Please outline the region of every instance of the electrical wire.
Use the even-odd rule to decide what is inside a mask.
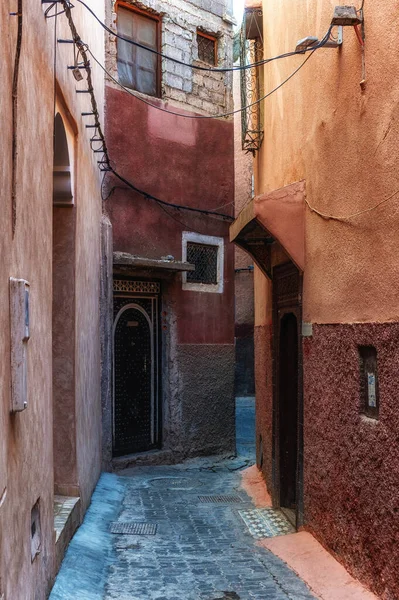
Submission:
[[[94,90],[90,62],[87,55],[88,48],[87,44],[84,44],[77,30],[72,16],[71,9],[72,6],[69,0],[61,0],[62,5],[69,25],[74,43],[82,57],[83,63],[87,76],[87,90],[90,95],[92,111],[94,119],[95,130],[101,142],[106,165],[111,168],[105,137],[101,126],[99,112]],[[91,139],[91,149],[93,150]]]
[[[202,71],[210,71],[223,73],[227,72],[244,70],[261,66],[273,61],[292,56],[316,49],[321,46],[317,45],[300,52],[296,51],[289,52],[265,59],[246,65],[239,65],[228,67],[206,67],[189,63],[183,61],[164,54],[154,49],[135,41],[125,37],[119,34],[103,23],[93,10],[82,0],[76,0],[86,8],[103,28],[111,35],[125,42],[150,52],[162,58],[169,60],[178,64]],[[329,34],[331,31],[332,27],[330,27]]]
[[[201,235],[209,235],[209,231],[201,231],[193,227],[192,224],[189,225],[185,223],[179,219],[165,208],[165,207],[159,204],[159,207],[171,218],[176,222],[181,225],[184,229],[197,233]]]
[[[399,189],[392,194],[386,198],[382,200],[373,206],[363,210],[344,216],[336,216],[324,213],[325,212],[320,211],[314,207],[310,205],[310,204],[306,198],[305,201],[311,211],[314,212],[323,218],[328,220],[347,221],[351,219],[361,215],[372,211],[376,209],[383,204],[387,202],[399,194]]]
[[[88,45],[83,43],[78,33],[71,14],[70,5],[68,0],[61,0],[63,5],[70,28],[74,42],[83,59],[83,64],[87,73],[87,84],[91,99],[92,109],[93,115],[95,119],[95,130],[99,138],[91,139],[90,144],[93,151],[103,150],[102,155],[102,160],[98,162],[106,167],[101,169],[105,173],[110,172],[127,186],[141,195],[145,198],[156,202],[160,205],[214,217],[230,221],[235,220],[232,216],[217,212],[167,202],[147,193],[135,186],[115,170],[111,163],[105,139],[99,119],[99,114],[92,81],[90,62],[87,55],[90,51]],[[93,149],[92,143],[96,141],[101,142],[101,148]],[[103,179],[102,186],[105,184]]]
[[[20,70],[20,64],[23,35],[23,0],[18,0],[17,11],[17,24],[16,45],[14,62],[11,101],[12,103],[12,163],[11,186],[11,199],[12,221],[12,237],[14,238],[16,228],[17,216],[17,172],[19,132],[18,122],[18,89]]]
[[[209,216],[219,217],[230,222],[234,221],[234,217],[226,214],[215,211],[197,208],[192,207],[173,203],[162,200],[142,190],[133,184],[115,170],[110,166],[109,171],[110,172],[121,181],[128,187],[137,193],[141,195],[147,199],[152,200],[156,202],[161,205],[166,206],[173,208],[190,212],[194,212],[199,214],[203,214]]]
[[[302,63],[284,80],[280,84],[263,96],[250,104],[235,110],[224,113],[213,115],[186,114],[172,111],[157,105],[153,104],[120,83],[117,79],[112,76],[93,54],[88,47],[87,51],[94,60],[112,81],[128,93],[150,107],[172,115],[190,119],[213,119],[227,117],[244,111],[260,103],[276,92],[287,83],[290,79],[294,77],[298,72],[306,63],[320,46],[316,48],[312,49],[312,51]],[[326,43],[327,39],[323,42]]]

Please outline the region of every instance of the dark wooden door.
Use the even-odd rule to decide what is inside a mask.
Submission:
[[[156,341],[157,337],[154,333],[154,323],[151,317],[151,312],[146,310],[146,301],[141,301],[142,307],[132,299],[119,310],[116,317],[114,329],[114,455],[117,456],[152,449],[156,444],[156,420],[157,416],[156,397],[156,366],[157,356]]]
[[[301,277],[298,270],[292,262],[273,268],[273,305],[274,339],[273,351],[274,357],[274,470],[275,504],[292,512],[294,521],[298,525],[298,512],[302,512],[301,508],[302,480],[303,409],[302,405],[301,340],[300,330],[302,317],[301,312]]]
[[[279,429],[280,479],[280,505],[285,508],[296,509],[297,479],[297,457],[298,435],[298,328],[296,316],[290,312],[284,314],[280,321],[279,346],[279,405],[280,425]]]

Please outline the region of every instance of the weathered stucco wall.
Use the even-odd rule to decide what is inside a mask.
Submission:
[[[181,409],[181,441],[184,458],[192,456],[205,455],[213,455],[235,452],[234,373],[232,366],[234,362],[234,346],[230,344],[214,344],[210,345],[202,344],[185,344],[178,346],[177,353]]]
[[[167,460],[177,460],[184,456],[233,449],[234,395],[232,380],[234,369],[234,250],[228,241],[228,221],[162,206],[129,189],[110,174],[106,187],[111,194],[105,205],[113,226],[113,250],[156,259],[171,255],[177,260],[182,260],[182,235],[184,231],[219,237],[224,239],[224,293],[210,293],[182,290],[182,274],[170,275],[162,282],[162,305],[168,321],[162,336],[163,372],[162,383],[163,411],[163,435],[162,450]],[[111,158],[117,171],[140,189],[165,201],[181,205],[233,214],[234,190],[234,137],[232,120],[185,119],[162,112],[141,102],[114,85],[107,85],[107,139]],[[178,51],[180,41],[188,46],[186,60],[192,60],[196,49],[196,26],[212,32],[216,25],[224,30],[224,51],[231,51],[231,26],[218,15],[185,1],[177,4],[149,2],[146,7],[164,14],[162,18],[163,41],[173,32],[173,41]],[[226,108],[231,100],[231,82],[222,75],[217,75],[221,82],[227,81],[223,102],[218,98],[210,77],[205,77],[201,85],[209,90],[208,107],[200,90],[194,87],[199,79],[189,70],[184,79],[194,86],[192,93],[176,95],[164,84],[162,99],[146,97],[151,104],[170,111],[181,104],[186,111],[192,109],[214,113],[220,111],[219,100]],[[216,422],[206,427],[202,417],[212,411]],[[109,60],[112,69],[117,66],[111,39]],[[163,84],[169,82],[169,65],[163,64]],[[220,388],[211,393],[211,382],[224,382],[222,395]],[[159,279],[159,272],[147,271],[145,278]],[[129,276],[138,276],[138,271],[130,270]],[[200,378],[205,385],[196,384]],[[164,50],[171,51],[171,44]]]
[[[305,519],[319,539],[335,553],[338,559],[348,565],[353,574],[360,578],[386,600],[399,597],[398,558],[395,549],[399,533],[399,447],[398,442],[399,420],[397,406],[398,380],[397,376],[399,324],[355,324],[351,325],[316,325],[312,337],[304,340],[304,390],[306,398],[304,420],[305,450]],[[372,345],[377,348],[380,403],[379,421],[360,414],[360,375],[358,345]]]
[[[253,265],[252,258],[240,248],[235,247],[235,323],[236,365],[235,386],[236,396],[254,395],[254,278],[253,271],[244,270]],[[234,172],[235,192],[234,201],[235,215],[239,214],[242,209],[252,198],[253,159],[251,153],[244,153],[242,149],[241,113],[236,113],[234,117]],[[240,87],[240,72],[236,70],[233,74],[233,93],[235,110],[241,106]],[[245,269],[240,272],[236,269]]]
[[[352,27],[345,28],[342,49],[320,49],[293,79],[265,102],[265,130],[267,134],[258,158],[259,171],[257,194],[273,190],[302,179],[306,180],[308,202],[322,212],[338,216],[347,215],[370,208],[399,190],[399,175],[396,167],[398,135],[399,64],[397,60],[395,24],[398,19],[396,0],[387,0],[382,14],[379,4],[365,3],[367,84],[363,92],[359,84],[362,77],[360,46]],[[325,219],[307,210],[306,237],[307,254],[304,281],[304,319],[319,323],[398,320],[399,314],[396,291],[399,281],[396,252],[397,238],[397,196],[377,209],[344,223]],[[321,39],[328,29],[336,2],[332,0],[311,3],[271,0],[263,5],[265,52],[267,57],[295,49],[296,41],[308,35],[317,35]],[[265,89],[270,90],[283,80],[300,64],[304,57],[298,56],[274,62],[264,67]],[[384,252],[384,269],[381,269],[380,247]]]
[[[387,0],[382,14],[380,5],[366,2],[364,9],[366,32],[365,56],[367,71],[366,86],[359,86],[362,76],[361,49],[352,27],[344,28],[344,43],[341,49],[321,49],[314,54],[300,72],[265,102],[265,141],[255,161],[256,194],[264,194],[301,180],[306,182],[306,201],[326,215],[343,217],[367,210],[386,199],[379,207],[347,220],[324,218],[306,207],[303,320],[313,323],[313,336],[304,340],[304,431],[305,523],[338,557],[353,573],[385,599],[398,597],[396,558],[392,550],[396,529],[399,480],[397,426],[394,407],[399,383],[394,365],[399,309],[397,298],[399,275],[397,256],[398,204],[398,103],[399,95],[396,26],[398,19],[396,2]],[[323,36],[328,28],[336,2],[331,1],[310,3],[272,0],[263,4],[265,56],[269,57],[295,49],[296,41],[308,35]],[[360,343],[377,347],[381,401],[379,422],[371,422],[360,415],[359,357],[357,347]],[[269,335],[258,331],[257,386],[261,394],[257,400],[258,428],[267,433],[272,405],[264,377],[264,370],[272,374],[268,354]],[[304,55],[273,62],[264,68],[266,91],[275,87],[299,66]],[[266,327],[267,305],[261,285],[256,288],[256,325]],[[269,483],[268,457],[264,473]]]
[[[165,201],[212,210],[234,198],[233,132],[232,123],[223,121],[183,121],[173,116],[159,113],[124,93],[107,86],[107,136],[111,157],[115,162],[117,170],[138,187]],[[171,217],[156,203],[125,189],[111,175],[107,186],[118,185],[106,204],[113,226],[114,250],[154,258],[171,255],[180,261],[182,257],[182,231],[193,231],[225,238],[225,288],[223,294],[182,291],[180,277],[175,289],[178,343],[233,343],[233,248],[228,242],[228,222],[182,211],[171,212]],[[131,123],[129,128],[121,127],[120,123]],[[231,207],[225,207],[226,213],[231,212]],[[134,223],[134,237],[131,231]]]
[[[16,3],[5,1],[0,5],[0,22],[5,33],[0,40],[2,91],[0,95],[0,120],[2,124],[2,144],[0,154],[0,194],[3,211],[0,226],[0,350],[2,358],[0,369],[0,593],[11,599],[41,600],[45,598],[54,573],[53,468],[52,327],[52,273],[53,215],[52,196],[54,93],[54,19],[44,20],[44,7],[37,3],[23,3],[23,30],[18,95],[18,152],[16,174],[16,229],[12,237],[11,184],[11,150],[12,136],[11,87],[18,19],[9,13],[16,10]],[[75,82],[66,68],[73,58],[73,48],[58,46],[57,69],[58,83],[68,109],[78,125],[75,167],[77,227],[76,289],[77,332],[76,361],[78,367],[76,389],[79,483],[85,506],[99,473],[100,421],[98,310],[99,231],[101,211],[100,176],[89,148],[88,136],[80,114],[87,107],[87,95],[76,95]],[[28,343],[28,408],[20,413],[10,415],[10,335],[9,276],[27,279],[30,283],[30,339]],[[41,550],[32,563],[30,553],[31,509],[40,498]],[[101,36],[86,27],[87,18],[81,9],[74,8],[74,18],[84,38],[101,58],[102,50]],[[97,100],[102,105],[103,91],[101,71],[93,68]],[[71,37],[63,16],[57,18],[59,37]],[[96,1],[91,3],[101,17],[102,12]]]

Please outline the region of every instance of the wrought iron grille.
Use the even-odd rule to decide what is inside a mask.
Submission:
[[[249,106],[246,110],[242,111],[242,149],[255,155],[255,154],[261,147],[264,135],[263,114],[263,108],[262,103],[255,103],[263,96],[263,91],[260,79],[261,67],[254,67],[241,70],[241,101],[242,107]],[[261,28],[257,24],[262,18],[262,10],[258,8],[256,9],[249,9],[245,11],[240,36],[240,59],[241,67],[262,60],[263,56],[263,41]]]
[[[191,263],[195,265],[195,271],[187,271],[187,282],[209,284],[217,284],[217,270],[218,248],[219,247],[215,246],[188,242],[187,245],[187,262]]]
[[[202,61],[212,65],[217,65],[216,46],[216,39],[206,35],[200,32],[197,32],[198,57]]]

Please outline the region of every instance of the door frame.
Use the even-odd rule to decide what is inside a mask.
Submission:
[[[112,328],[112,364],[111,368],[112,380],[112,454],[115,458],[115,350],[115,335],[116,327],[121,316],[127,309],[132,308],[140,311],[146,318],[150,327],[151,343],[151,355],[153,363],[151,386],[153,391],[151,433],[151,449],[161,448],[162,444],[163,419],[162,400],[162,360],[161,327],[161,287],[159,282],[153,280],[149,282],[121,276],[117,276],[118,281],[125,282],[126,286],[119,290],[113,289],[113,307],[115,307],[115,299],[125,299],[126,303],[118,311],[114,318]],[[145,309],[134,301],[138,300],[156,300],[152,320]],[[156,285],[157,291],[147,291],[147,286]],[[145,451],[138,451],[131,454],[139,454]],[[129,288],[130,283],[132,287],[132,292]]]
[[[277,508],[281,508],[280,498],[280,425],[279,378],[280,333],[282,320],[286,314],[292,314],[297,318],[298,368],[297,419],[297,458],[296,481],[296,505],[294,525],[298,529],[303,523],[303,418],[304,414],[303,403],[303,360],[302,337],[302,294],[303,278],[302,273],[293,263],[289,262],[273,267],[273,342],[272,346],[273,358],[273,424],[272,471],[273,489],[272,493],[273,505]],[[298,285],[295,294],[287,294],[280,303],[277,299],[274,282],[278,275],[278,271],[295,273],[294,268],[298,273]]]

